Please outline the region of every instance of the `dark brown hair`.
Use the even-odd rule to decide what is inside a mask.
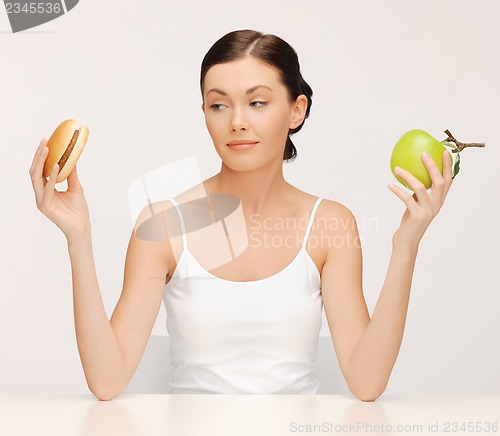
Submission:
[[[313,92],[311,88],[305,81],[302,76],[296,51],[284,40],[274,35],[246,29],[233,31],[220,38],[209,50],[204,57],[201,65],[200,88],[203,96],[203,81],[208,70],[215,65],[241,59],[249,55],[254,57],[276,68],[283,84],[288,90],[291,101],[295,100],[299,95],[304,94],[307,98],[307,108],[303,122],[295,128],[289,130],[284,151],[283,160],[292,161],[297,155],[297,149],[289,137],[301,129],[310,112]]]

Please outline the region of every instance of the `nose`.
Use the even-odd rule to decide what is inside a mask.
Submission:
[[[243,112],[241,109],[235,108],[233,112],[233,115],[231,121],[231,127],[232,131],[242,130],[246,130],[248,127],[247,123],[244,116],[243,117]]]

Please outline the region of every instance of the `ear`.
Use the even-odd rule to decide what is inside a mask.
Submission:
[[[204,109],[204,102],[202,102],[201,106],[203,113],[205,112]]]
[[[293,129],[299,126],[303,122],[307,108],[308,101],[306,95],[302,94],[297,97],[294,103],[292,103],[291,111],[291,120],[289,126],[290,129]]]

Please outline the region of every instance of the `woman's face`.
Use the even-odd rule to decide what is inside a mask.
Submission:
[[[272,162],[282,163],[285,144],[289,129],[293,129],[302,123],[307,105],[307,98],[303,95],[299,96],[296,101],[290,102],[287,88],[282,84],[276,70],[253,57],[248,57],[235,61],[215,65],[208,70],[204,80],[202,108],[204,112],[206,125],[219,155],[226,165],[236,171],[245,171],[256,169]],[[258,143],[251,148],[243,150],[229,147],[229,142],[244,140]]]

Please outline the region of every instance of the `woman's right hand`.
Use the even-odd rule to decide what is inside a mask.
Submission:
[[[66,192],[60,192],[55,189],[55,182],[59,169],[58,167],[53,168],[48,178],[43,176],[43,168],[48,155],[47,139],[42,139],[33,159],[29,172],[35,194],[37,207],[40,211],[60,228],[68,239],[82,235],[90,229],[90,220],[88,207],[84,196],[83,189],[78,179],[77,174],[76,165],[70,174],[67,179],[68,187]]]

